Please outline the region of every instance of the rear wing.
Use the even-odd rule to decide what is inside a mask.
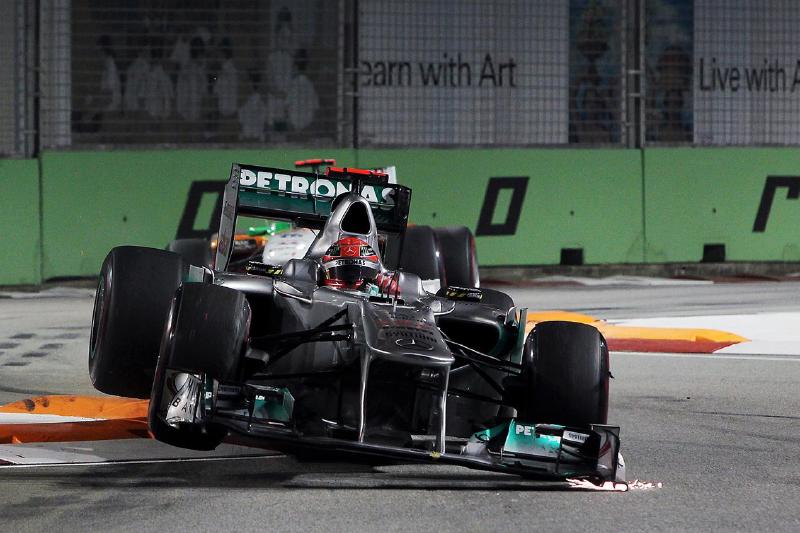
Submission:
[[[216,262],[216,268],[222,270],[227,266],[233,239],[237,215],[292,221],[301,226],[313,228],[322,228],[330,214],[335,197],[352,190],[358,192],[369,202],[378,232],[398,234],[404,232],[408,220],[411,192],[410,188],[390,183],[385,173],[343,168],[328,169],[325,174],[239,164],[234,164],[224,192]]]

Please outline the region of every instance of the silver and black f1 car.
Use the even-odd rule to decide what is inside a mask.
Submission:
[[[173,252],[141,247],[112,248],[103,265],[95,301],[89,353],[89,371],[96,389],[111,394],[150,399],[149,426],[154,438],[179,447],[210,450],[225,440],[295,452],[312,450],[385,457],[395,461],[439,462],[550,479],[581,478],[596,481],[624,481],[624,469],[619,452],[619,428],[607,425],[609,360],[605,338],[592,326],[567,322],[540,322],[526,335],[526,310],[516,307],[508,295],[486,288],[446,287],[433,294],[426,291],[417,272],[391,269],[402,263],[401,253],[428,254],[402,246],[412,194],[409,188],[388,183],[379,176],[349,171],[326,175],[235,164],[224,194],[215,269],[187,264]],[[237,216],[288,220],[318,232],[305,256],[277,266],[254,262],[242,273],[228,271]],[[372,248],[392,274],[392,291],[341,289],[323,284],[322,258],[334,243],[345,237],[359,237]]]

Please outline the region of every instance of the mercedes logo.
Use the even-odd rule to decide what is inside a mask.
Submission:
[[[395,342],[398,346],[415,350],[424,351],[429,351],[433,350],[433,346],[425,342],[419,341],[412,338],[408,337],[397,339]]]

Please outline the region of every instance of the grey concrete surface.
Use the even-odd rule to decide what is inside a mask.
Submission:
[[[706,277],[734,276],[758,278],[777,277],[791,277],[800,275],[800,262],[730,262],[714,263],[694,262],[690,263],[607,264],[585,265],[558,265],[480,266],[481,279],[524,280],[554,275],[599,277],[617,275],[629,275],[671,278],[678,277]]]
[[[712,315],[788,311],[800,311],[800,282],[778,282],[727,283],[696,285],[572,287],[568,286],[540,286],[536,287],[494,286],[512,296],[516,304],[528,306],[532,310],[562,310],[580,312],[604,319]]]
[[[43,394],[96,394],[88,376],[88,343],[94,294],[88,289],[75,289],[60,292],[61,296],[55,296],[51,293],[14,294],[21,297],[10,298],[7,293],[0,293],[0,404]]]
[[[379,466],[302,462],[282,456],[147,463],[147,457],[164,457],[164,448],[145,440],[62,445],[117,460],[131,457],[145,462],[81,466],[56,466],[15,469],[0,468],[0,514],[8,530],[123,531],[194,529],[203,530],[358,531],[526,531],[544,527],[562,530],[799,531],[800,527],[800,362],[797,358],[701,356],[612,353],[611,422],[620,425],[629,478],[662,483],[662,488],[618,493],[576,492],[558,484],[533,482],[454,467],[418,465]],[[512,291],[517,302],[538,309],[566,309],[610,317],[661,316],[784,310],[800,308],[800,284],[757,283],[685,288],[540,288]],[[76,298],[48,301],[0,299],[0,343],[20,332],[44,335],[47,327],[83,332],[83,339],[67,339],[47,356],[24,358],[18,345],[0,360],[0,398],[16,398],[28,388],[59,392],[88,392],[86,348],[91,300]],[[24,367],[4,367],[4,361],[31,361]],[[45,350],[30,338],[24,350]]]

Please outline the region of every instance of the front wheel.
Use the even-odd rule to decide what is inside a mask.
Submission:
[[[607,420],[609,392],[609,355],[605,340],[597,329],[589,325],[571,322],[554,321],[539,323],[527,337],[523,353],[522,391],[518,398],[519,419],[532,422],[572,425],[605,424]]]
[[[149,429],[157,440],[179,447],[198,450],[210,450],[216,448],[225,438],[227,430],[204,421],[203,392],[212,379],[231,382],[237,380],[240,361],[245,350],[250,318],[250,308],[243,294],[227,288],[199,283],[188,283],[178,290],[172,304],[167,327],[164,332],[152,389],[148,418]]]

